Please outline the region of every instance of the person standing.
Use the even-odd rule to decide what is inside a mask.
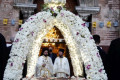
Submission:
[[[120,76],[119,78],[120,72],[120,38],[119,38],[112,40],[108,51],[107,58],[107,68],[108,70],[107,69],[108,76],[108,80],[120,80]]]
[[[49,48],[43,48],[42,53],[42,54],[38,59],[38,61],[36,67],[36,71],[35,76],[38,77],[51,77],[53,74],[53,64],[51,58],[50,59],[48,52],[49,54],[48,49]]]
[[[3,76],[6,65],[7,62],[6,57],[7,52],[6,41],[3,35],[0,33],[0,80],[3,80]]]
[[[97,48],[99,51],[99,53],[101,57],[105,70],[106,70],[106,52],[99,46],[100,42],[100,36],[98,35],[93,35],[93,39],[95,40],[95,45],[96,43]]]
[[[70,76],[70,68],[68,60],[66,57],[63,57],[64,49],[59,49],[59,57],[56,58],[55,61],[53,69],[53,73],[56,77],[61,78],[59,77],[65,78]]]
[[[54,52],[53,54],[53,48],[51,47],[49,47],[49,56],[52,60],[52,61],[54,65],[54,62],[57,56]]]
[[[8,46],[7,49],[6,60],[9,61],[7,60],[11,57],[9,56],[12,48],[12,45],[14,41],[14,37],[12,37],[10,38],[11,44],[11,46]]]
[[[14,40],[14,37],[12,37],[10,38],[11,44],[11,46],[7,47],[8,51],[9,55],[10,54],[10,50],[11,51]]]

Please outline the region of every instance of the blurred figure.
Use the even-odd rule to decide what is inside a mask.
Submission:
[[[93,35],[93,39],[95,40],[95,45],[96,43],[97,48],[99,51],[99,53],[101,57],[105,70],[106,70],[106,54],[104,50],[99,46],[100,42],[100,36],[98,35]]]
[[[6,57],[7,61],[10,57],[9,56],[12,46],[13,41],[14,43],[14,37],[12,37],[10,38],[11,44],[11,46],[7,47],[7,52]]]
[[[8,47],[8,52],[10,53],[12,46],[13,41],[14,43],[14,37],[12,37],[10,38],[11,44],[12,45]]]
[[[108,65],[107,67],[108,71],[107,69],[108,76],[108,80],[120,80],[120,76],[119,78],[120,72],[120,38],[113,40],[110,45],[108,52],[107,59]]]
[[[59,57],[56,58],[55,61],[53,69],[53,73],[56,77],[60,78],[62,78],[60,77],[65,78],[70,76],[70,68],[68,60],[66,57],[63,57],[64,49],[59,49]]]
[[[3,80],[3,76],[6,65],[7,62],[6,57],[7,52],[6,41],[3,35],[0,33],[0,80]]]
[[[52,61],[54,65],[54,62],[57,56],[54,52],[53,54],[53,48],[51,47],[49,47],[49,56],[52,60]]]

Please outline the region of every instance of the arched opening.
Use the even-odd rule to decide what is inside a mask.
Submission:
[[[81,56],[77,54],[79,50],[77,48],[76,43],[72,36],[71,31],[69,27],[67,25],[63,24],[64,23],[60,21],[59,23],[58,20],[54,19],[56,20],[52,20],[47,24],[52,26],[49,26],[45,25],[44,24],[43,31],[38,32],[38,34],[36,36],[36,41],[35,39],[33,43],[35,44],[32,44],[32,49],[28,56],[31,55],[33,56],[29,58],[28,59],[28,63],[27,76],[32,76],[34,74],[35,70],[35,68],[37,61],[39,53],[40,48],[41,50],[42,44],[44,41],[45,37],[49,31],[53,28],[53,25],[54,27],[55,25],[62,34],[68,47],[70,56],[72,67],[73,65],[73,70],[72,70],[74,73],[75,76],[82,76],[83,74],[83,70],[82,66],[83,68],[82,63],[82,58],[81,60],[79,56]],[[72,76],[73,74],[73,73],[71,74]],[[69,55],[67,55],[68,56],[69,58]],[[63,27],[64,26],[66,27]]]
[[[28,67],[27,72],[28,73],[27,76],[30,77],[34,74],[35,70],[36,62],[37,62],[40,49],[46,34],[55,26],[59,29],[61,33],[64,37],[66,43],[68,47],[71,60],[73,68],[74,75],[78,77],[82,75],[83,75],[83,69],[82,65],[84,61],[85,71],[87,75],[87,79],[97,80],[102,79],[107,80],[107,77],[103,67],[101,59],[99,55],[99,53],[92,37],[87,27],[86,27],[84,22],[77,16],[68,11],[64,11],[64,10],[59,13],[58,13],[56,17],[51,16],[51,13],[49,12],[43,12],[37,13],[37,14],[32,16],[21,26],[20,30],[17,34],[15,38],[15,43],[14,41],[13,46],[10,55],[10,59],[8,60],[8,64],[7,64],[4,76],[4,80],[12,79],[19,80],[22,78],[22,73],[23,65],[25,62],[27,56],[28,64],[27,62]]]
[[[72,63],[71,62],[71,58],[69,52],[68,46],[67,46],[63,36],[58,28],[54,26],[46,35],[41,46],[41,47],[40,51],[39,56],[41,56],[42,49],[46,47],[48,47],[46,48],[52,47],[53,51],[52,52],[57,55],[57,58],[59,56],[58,52],[60,48],[65,50],[64,55],[63,53],[64,57],[66,57],[67,58],[70,66],[70,76],[74,76]]]

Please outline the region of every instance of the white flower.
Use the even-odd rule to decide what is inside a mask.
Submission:
[[[87,78],[89,80],[107,80],[107,77],[105,72],[104,69],[101,58],[97,56],[98,51],[94,41],[92,38],[92,36],[89,31],[87,27],[82,25],[84,23],[85,23],[82,19],[70,12],[69,11],[61,10],[60,14],[59,12],[58,12],[56,17],[51,16],[51,13],[49,12],[40,12],[35,15],[31,16],[22,26],[22,28],[16,35],[15,40],[16,40],[13,44],[12,49],[10,55],[10,59],[8,60],[8,64],[7,64],[4,76],[4,80],[14,79],[15,80],[20,80],[20,79],[22,76],[22,70],[23,68],[22,63],[25,63],[26,56],[28,59],[28,67],[29,65],[28,72],[28,76],[31,77],[34,73],[37,60],[40,47],[43,41],[44,37],[47,33],[51,29],[56,25],[56,27],[60,30],[63,35],[70,52],[70,56],[72,60],[73,68],[74,68],[75,76],[81,75],[80,69],[82,69],[79,67],[83,65],[79,64],[80,63],[84,62],[84,63],[86,70]],[[91,65],[88,67],[89,69],[86,68],[87,65]],[[49,0],[46,0],[46,4],[47,2]],[[81,58],[83,59],[80,59]],[[80,61],[81,60],[83,61]]]

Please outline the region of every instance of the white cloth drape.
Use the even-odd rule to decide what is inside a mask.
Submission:
[[[56,77],[64,77],[65,79],[66,76],[67,75],[65,74],[70,75],[70,69],[68,59],[65,57],[62,58],[58,57],[55,59],[55,62],[53,68],[53,74],[56,74]]]
[[[50,57],[40,56],[38,59],[38,61],[36,67],[36,71],[35,76],[38,77],[51,77],[53,74],[53,65],[52,61]],[[46,64],[46,66],[44,67],[41,66],[44,64]]]

